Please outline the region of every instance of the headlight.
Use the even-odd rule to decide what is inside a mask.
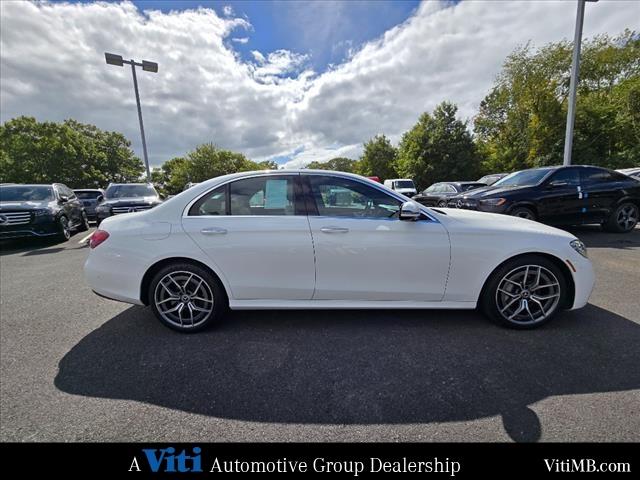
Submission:
[[[110,209],[110,207],[108,206],[98,206],[96,209],[97,212],[105,213],[109,213]]]
[[[587,248],[586,247],[582,241],[576,239],[570,242],[570,246],[577,252],[581,255],[586,258],[588,258],[587,252]]]
[[[506,198],[492,198],[490,199],[480,200],[480,203],[484,205],[495,206],[500,206],[507,202]]]
[[[34,210],[34,215],[37,217],[48,215],[50,215],[53,213],[48,209],[38,209]]]

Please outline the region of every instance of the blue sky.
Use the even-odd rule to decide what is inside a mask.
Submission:
[[[342,63],[348,56],[350,49],[356,49],[364,43],[378,37],[390,28],[406,20],[420,4],[419,0],[385,0],[365,1],[355,0],[340,2],[315,0],[311,2],[295,1],[191,1],[143,0],[133,2],[141,10],[157,9],[164,12],[179,11],[201,7],[212,8],[221,16],[225,16],[225,7],[231,7],[234,16],[247,18],[253,28],[247,31],[239,27],[231,37],[239,39],[248,39],[247,43],[233,42],[234,49],[241,54],[244,60],[253,60],[252,51],[256,50],[266,55],[270,52],[282,49],[309,56],[306,64],[318,73],[325,71],[329,65]]]

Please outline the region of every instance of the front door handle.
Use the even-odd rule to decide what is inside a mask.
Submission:
[[[226,234],[227,230],[223,228],[217,227],[209,227],[207,228],[203,228],[200,232],[204,235],[215,235]]]
[[[325,233],[345,233],[349,232],[349,229],[344,227],[326,226],[321,228],[321,231]]]

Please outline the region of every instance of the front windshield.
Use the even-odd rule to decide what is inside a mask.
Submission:
[[[127,184],[123,185],[115,185],[108,188],[106,192],[106,198],[112,199],[132,197],[138,197],[157,196],[157,193],[152,185],[140,185]]]
[[[0,187],[0,201],[5,202],[45,201],[50,201],[54,199],[52,187],[46,186],[11,185],[13,186],[4,186]]]
[[[395,184],[395,188],[408,188],[412,189],[415,188],[413,182],[410,180],[404,180],[402,181],[396,181]]]
[[[539,169],[525,170],[512,173],[492,185],[494,186],[499,187],[516,186],[529,186],[536,185],[553,169],[549,168],[541,168]]]

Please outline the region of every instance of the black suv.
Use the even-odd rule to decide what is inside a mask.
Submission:
[[[635,227],[639,219],[640,205],[640,181],[608,169],[590,166],[568,166],[566,167],[545,167],[520,171],[511,174],[489,187],[481,188],[451,198],[447,206],[507,214],[557,225],[593,224],[600,223],[606,230],[616,232],[629,232]]]
[[[473,182],[440,182],[432,185],[420,193],[412,197],[413,200],[427,206],[431,206],[446,207],[448,203],[449,198],[458,194],[469,191],[473,189],[487,186],[487,183]]]
[[[37,185],[7,184],[0,186],[0,239],[27,237],[47,237],[56,236],[61,240],[69,240],[72,230],[86,231],[89,227],[88,220],[83,206],[71,189],[62,184],[57,183],[48,185]]]
[[[131,183],[129,184],[111,184],[106,188],[104,200],[96,208],[97,225],[99,226],[104,219],[113,215],[137,212],[148,210],[163,202],[153,185],[142,183]]]

